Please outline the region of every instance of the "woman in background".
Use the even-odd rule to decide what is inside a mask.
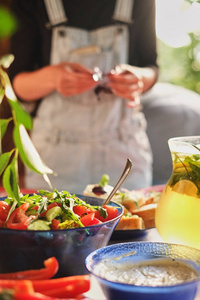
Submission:
[[[158,75],[155,28],[155,0],[103,0],[99,1],[89,0],[44,0],[19,0],[13,1],[12,8],[19,21],[19,29],[11,40],[11,52],[15,55],[15,60],[10,69],[10,74],[15,92],[21,101],[29,105],[29,111],[34,106],[34,126],[30,136],[40,155],[46,164],[59,175],[49,178],[53,186],[59,190],[67,190],[71,192],[82,193],[86,185],[90,183],[98,183],[103,173],[107,173],[110,177],[110,184],[115,184],[124,168],[127,158],[131,159],[133,163],[133,168],[124,185],[128,189],[140,188],[151,185],[152,175],[152,155],[146,132],[146,122],[139,104],[140,95],[146,92],[156,83]],[[27,169],[26,180],[26,187],[38,189],[48,187],[41,180],[41,176]]]

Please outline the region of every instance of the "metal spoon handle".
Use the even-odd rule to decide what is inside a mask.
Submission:
[[[115,194],[116,192],[125,180],[130,172],[132,168],[132,162],[128,157],[126,165],[122,174],[118,181],[111,192],[107,198],[104,202],[103,205],[104,205],[108,204],[111,199]]]

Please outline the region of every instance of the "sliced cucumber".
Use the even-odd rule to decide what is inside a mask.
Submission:
[[[37,215],[38,212],[36,211],[38,210],[32,209],[26,212],[27,217],[28,216],[31,215]]]
[[[62,212],[62,210],[60,206],[56,206],[51,208],[46,212],[45,218],[46,217],[47,220],[51,222],[52,220],[59,216],[61,216]]]
[[[41,220],[37,220],[33,222],[28,226],[28,228],[26,229],[31,230],[50,230],[50,225],[51,223],[47,221]]]

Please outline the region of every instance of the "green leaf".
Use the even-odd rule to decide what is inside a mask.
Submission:
[[[7,129],[9,122],[13,119],[11,118],[7,119],[0,119],[0,124],[1,136],[1,140],[2,140]]]
[[[5,95],[5,84],[4,75],[5,71],[2,69],[1,64],[0,62],[0,104],[1,104]]]
[[[12,111],[12,112],[16,120],[16,122],[23,124],[28,130],[31,130],[32,128],[32,119],[28,112],[22,107],[15,94],[11,85],[10,80],[6,72],[1,73],[2,77],[3,77],[5,89],[5,96],[7,97],[10,107],[11,105]]]
[[[13,110],[14,110],[15,114],[15,115],[17,122],[22,124],[29,130],[31,130],[33,125],[31,116],[25,111],[19,102],[20,101],[13,101],[9,99],[9,103]]]
[[[1,175],[7,166],[9,162],[11,156],[14,150],[12,150],[12,151],[4,153],[1,155],[0,156],[0,175]]]
[[[5,171],[3,175],[3,185],[8,195],[9,196],[16,199],[18,202],[20,199],[19,193],[18,176],[18,162],[16,157],[14,157],[12,161],[8,166]]]
[[[31,140],[23,124],[16,124],[14,128],[14,140],[15,144],[19,151],[20,156],[25,165],[26,165],[33,171],[43,175],[50,174],[54,174],[53,170],[46,166],[40,157]]]
[[[99,211],[101,216],[106,219],[107,215],[108,217],[106,209],[100,206],[96,208],[99,210],[97,211]]]
[[[0,84],[0,105],[2,103],[5,93],[4,89],[3,89],[2,84]],[[1,82],[0,82],[1,83]]]
[[[16,18],[14,14],[4,6],[2,4],[0,7],[0,38],[3,38],[11,36],[16,30],[18,25],[17,19]]]
[[[47,183],[51,189],[53,188],[51,183],[46,173],[42,175],[44,176],[43,177],[44,179]]]

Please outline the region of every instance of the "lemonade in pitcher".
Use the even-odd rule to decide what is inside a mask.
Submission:
[[[172,174],[168,182],[163,191],[157,207],[155,219],[157,229],[163,240],[167,242],[183,244],[200,249],[200,136],[195,136],[191,137],[172,138],[168,142],[171,153],[173,165],[173,169]]]

